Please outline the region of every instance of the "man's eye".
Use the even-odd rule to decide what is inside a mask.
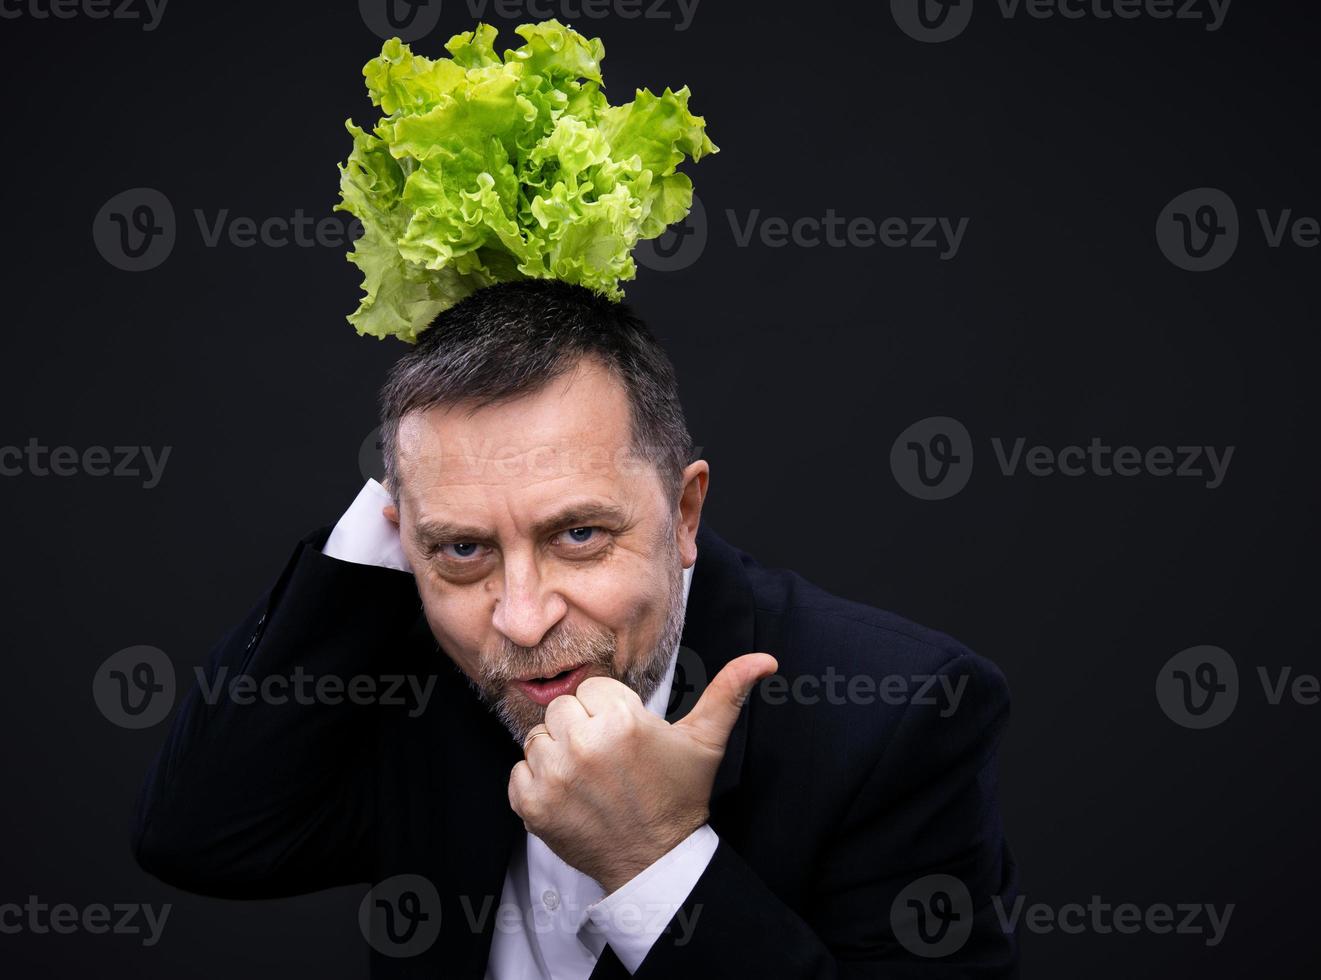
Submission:
[[[573,545],[583,545],[591,542],[594,536],[599,537],[600,528],[591,526],[574,528],[561,532],[561,534],[567,536],[566,543]]]
[[[443,557],[452,558],[460,560],[469,560],[478,554],[481,545],[468,542],[457,542],[441,545],[438,550]]]

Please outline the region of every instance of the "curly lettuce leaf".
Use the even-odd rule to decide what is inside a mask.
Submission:
[[[496,29],[484,23],[447,41],[449,57],[433,60],[416,54],[395,37],[362,70],[372,104],[384,113],[370,132],[347,121],[354,148],[340,170],[340,209],[357,216],[366,230],[347,257],[363,274],[363,297],[349,320],[360,334],[414,342],[439,313],[480,287],[524,277],[559,278],[622,299],[620,283],[636,276],[632,252],[639,241],[658,237],[690,212],[693,183],[677,166],[719,151],[706,135],[704,119],[690,112],[688,86],[656,94],[640,88],[631,103],[612,107],[602,92],[603,45],[552,19],[514,28],[525,44],[496,54]]]

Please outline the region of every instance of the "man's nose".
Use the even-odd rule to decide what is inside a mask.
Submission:
[[[567,604],[557,591],[551,588],[533,560],[529,558],[506,559],[503,580],[503,591],[497,600],[493,614],[493,624],[498,631],[512,642],[523,647],[536,647],[545,635],[567,612]]]

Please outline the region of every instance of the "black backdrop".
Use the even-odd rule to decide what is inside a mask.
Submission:
[[[1004,814],[1030,903],[1234,904],[1222,942],[1187,933],[1024,932],[1025,977],[1310,976],[1316,968],[1318,711],[1306,685],[1272,705],[1258,672],[1316,673],[1317,293],[1316,15],[1308,4],[1204,2],[1098,4],[1037,5],[966,0],[924,41],[912,4],[707,4],[631,19],[625,4],[573,23],[606,42],[605,76],[613,102],[642,85],[689,84],[720,153],[690,167],[706,217],[626,289],[673,356],[694,436],[713,468],[706,518],[728,541],[843,594],[945,629],[1002,666],[1014,692],[1014,717],[1001,759]],[[98,711],[92,679],[115,651],[150,644],[173,659],[181,683],[279,570],[298,535],[336,518],[361,485],[360,448],[374,426],[375,390],[400,344],[358,337],[344,321],[359,291],[343,245],[209,244],[197,220],[327,218],[349,143],[342,120],[374,121],[358,71],[379,49],[371,3],[172,2],[158,15],[132,0],[111,18],[89,1],[4,0],[0,29],[6,131],[3,365],[4,652],[0,902],[173,904],[157,944],[126,934],[0,932],[0,974],[24,976],[133,972],[144,977],[362,977],[367,967],[354,920],[362,889],[249,905],[187,896],[142,874],[128,851],[128,815],[141,777],[165,729],[125,730]],[[993,439],[1012,449],[1032,446],[1235,447],[1222,479],[1162,476],[1159,452],[1130,475],[1003,473]],[[1238,665],[1238,706],[1215,725],[1190,729],[1156,696],[1180,650],[1218,646]],[[779,247],[775,219],[818,221],[967,218],[958,247],[810,244],[807,223]],[[165,196],[176,222],[138,272],[103,230],[133,217],[144,187]],[[945,500],[920,500],[903,429],[931,417],[958,421],[924,423],[911,441],[958,455]],[[476,20],[468,4],[449,0],[416,49],[429,54]],[[158,479],[113,448],[127,444],[170,453]],[[505,46],[528,8],[488,8]],[[100,476],[97,446],[139,475]],[[71,447],[55,475],[38,448]],[[574,13],[558,0],[533,12]]]

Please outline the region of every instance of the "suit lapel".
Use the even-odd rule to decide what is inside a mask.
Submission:
[[[702,688],[731,660],[754,650],[754,600],[750,582],[740,553],[712,532],[706,523],[700,523],[696,539],[698,552],[689,593],[680,647],[692,652],[680,656],[696,657],[701,666],[699,673],[705,675]],[[712,804],[736,788],[741,774],[746,738],[746,711],[741,714],[733,729],[713,786]],[[689,692],[688,699],[695,702],[697,692]]]
[[[435,802],[444,817],[435,832],[440,835],[446,899],[442,926],[443,946],[452,951],[445,964],[447,974],[462,976],[481,976],[484,972],[512,847],[523,838],[523,823],[510,807],[507,790],[509,773],[523,755],[505,727],[478,699],[456,667],[448,684],[441,750],[438,754],[440,796]]]

